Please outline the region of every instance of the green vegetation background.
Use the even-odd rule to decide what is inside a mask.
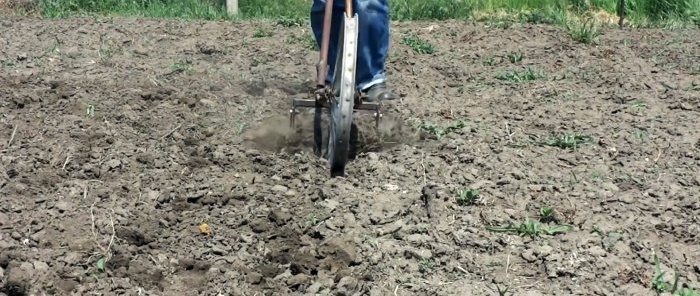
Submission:
[[[560,23],[570,15],[582,15],[587,12],[604,11],[616,17],[620,0],[390,0],[391,16],[394,21],[413,20],[482,19],[492,17],[509,17],[532,22],[551,23]],[[43,15],[47,17],[64,17],[80,14],[119,15],[216,20],[231,19],[226,15],[224,0],[38,0]],[[625,0],[627,16],[626,20],[638,26],[661,25],[665,26],[682,24],[695,26],[700,25],[700,0]],[[307,19],[312,0],[239,0],[240,13],[239,18],[259,18],[294,21],[303,21]],[[496,12],[507,12],[498,16],[494,16]]]

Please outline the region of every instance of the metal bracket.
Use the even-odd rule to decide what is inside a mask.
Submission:
[[[298,108],[321,108],[326,109],[330,107],[329,101],[322,98],[315,99],[300,99],[296,98],[292,100],[292,106],[290,110],[290,127],[294,128],[295,124],[295,119]],[[360,98],[358,103],[354,104],[354,110],[359,111],[373,111],[373,116],[375,119],[375,127],[378,128],[380,121],[383,116],[381,110],[382,104],[373,102],[363,102]]]

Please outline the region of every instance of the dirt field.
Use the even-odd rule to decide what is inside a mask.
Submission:
[[[308,27],[279,27],[272,23],[191,22],[92,18],[54,21],[2,17],[0,39],[0,295],[448,295],[498,295],[498,285],[518,295],[654,295],[655,252],[670,283],[676,268],[681,273],[680,284],[700,288],[700,47],[698,30],[681,31],[605,29],[599,46],[577,44],[559,27],[525,25],[504,29],[464,23],[394,23],[389,75],[402,99],[387,106],[380,137],[366,124],[358,157],[349,165],[347,178],[329,179],[326,164],[311,153],[309,132],[292,135],[287,120],[291,97],[305,95],[314,78],[317,53],[310,49]],[[403,42],[410,33],[429,41],[437,52],[418,54]],[[489,228],[526,222],[518,235]],[[538,222],[549,206],[555,212]],[[518,76],[509,71],[534,69]],[[425,120],[443,127],[431,130]],[[309,126],[309,116],[298,120]],[[431,49],[414,42],[416,48]]]

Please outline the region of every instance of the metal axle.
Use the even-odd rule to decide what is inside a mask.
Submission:
[[[330,104],[327,100],[315,99],[293,99],[292,104],[290,111],[290,127],[294,127],[295,123],[295,119],[296,113],[298,108],[321,108],[326,109],[330,108]],[[381,103],[369,102],[363,102],[354,105],[354,110],[373,111],[373,116],[375,119],[375,127],[378,128],[381,119],[383,115],[381,112]],[[316,112],[316,114],[320,115],[320,112]]]

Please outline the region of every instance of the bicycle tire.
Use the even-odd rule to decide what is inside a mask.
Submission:
[[[342,176],[345,174],[345,167],[348,161],[350,146],[352,120],[355,96],[357,91],[355,83],[355,72],[357,60],[358,20],[357,13],[351,18],[345,15],[338,44],[334,75],[333,84],[333,98],[330,105],[330,124],[328,140],[328,158],[330,166],[331,177]]]

